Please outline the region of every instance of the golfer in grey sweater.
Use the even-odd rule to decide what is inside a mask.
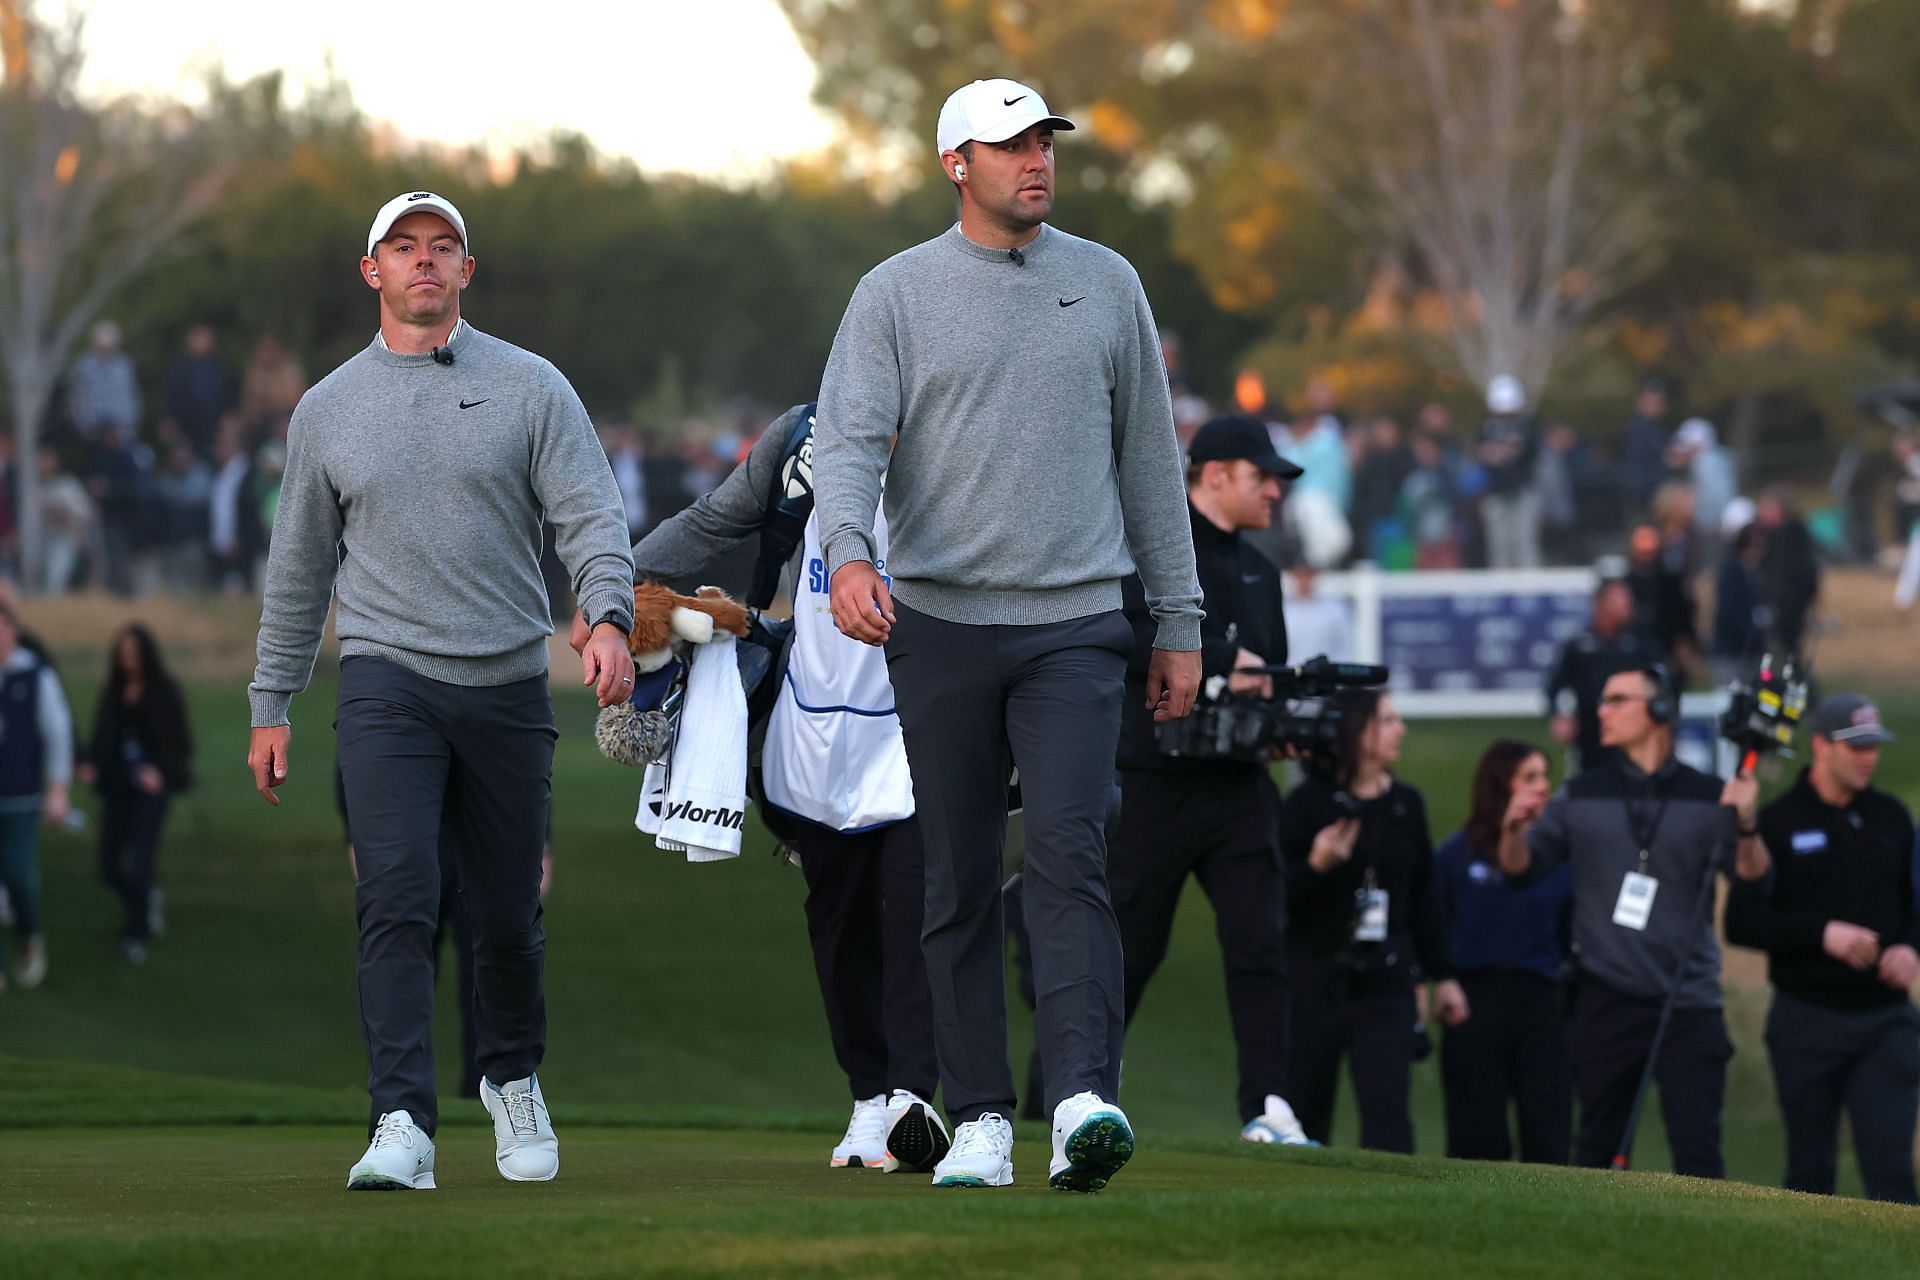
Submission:
[[[544,359],[474,330],[459,317],[459,296],[474,274],[464,219],[445,198],[421,191],[394,198],[375,217],[360,271],[381,302],[377,338],[307,393],[292,415],[286,474],[272,536],[253,684],[250,766],[269,804],[287,775],[290,699],[308,685],[331,600],[343,656],[335,725],[358,871],[359,989],[371,1095],[370,1146],[348,1175],[351,1189],[433,1188],[437,1109],[430,1033],[441,847],[454,860],[473,937],[476,1041],[482,1100],[495,1123],[497,1169],[510,1181],[550,1180],[558,1171],[557,1145],[535,1072],[544,1051],[543,932],[538,888],[550,797],[554,722],[547,677],[550,619],[538,563],[544,515],[592,627],[582,662],[603,706],[626,696],[634,678],[624,642],[632,623],[631,566],[620,494],[582,405],[562,375]]]
[[[1154,321],[1136,273],[1119,254],[1044,225],[1053,202],[1053,132],[1070,128],[1028,85],[978,80],[948,98],[936,133],[941,162],[961,197],[959,226],[878,266],[856,288],[833,347],[821,395],[813,469],[835,620],[846,635],[885,646],[927,844],[924,935],[945,1104],[958,1127],[934,1185],[1006,1185],[1012,1181],[1013,1076],[1007,1056],[1000,882],[1008,769],[1018,767],[1026,815],[1027,914],[1038,995],[1037,1032],[1055,1133],[1050,1182],[1067,1190],[1097,1191],[1131,1154],[1134,1136],[1116,1102],[1123,1022],[1122,946],[1107,890],[1103,825],[1114,766],[1129,629],[1121,613],[1121,579],[1138,569],[1159,631],[1147,696],[1160,720],[1186,715],[1198,684],[1201,602],[1167,382]],[[872,526],[884,471],[890,559],[876,565]]]

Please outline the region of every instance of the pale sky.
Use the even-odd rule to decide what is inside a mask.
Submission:
[[[41,0],[48,16],[76,6],[87,12],[88,89],[197,98],[198,71],[218,61],[235,81],[281,67],[292,90],[321,82],[329,55],[363,112],[419,139],[501,146],[536,138],[559,126],[583,133],[603,151],[631,157],[649,171],[681,171],[734,180],[763,176],[779,159],[819,150],[833,139],[833,124],[809,101],[815,71],[774,0],[478,0],[410,4],[364,0]]]

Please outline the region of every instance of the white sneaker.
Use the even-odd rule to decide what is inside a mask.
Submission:
[[[950,1150],[951,1140],[943,1121],[933,1107],[925,1100],[908,1090],[894,1090],[888,1103],[884,1171],[893,1172],[903,1168],[916,1172],[930,1171]]]
[[[15,973],[16,984],[23,990],[36,988],[43,982],[47,974],[48,964],[45,940],[43,936],[37,935],[26,940],[23,946],[22,960]]]
[[[986,1113],[976,1120],[959,1124],[954,1131],[951,1147],[934,1169],[932,1185],[938,1187],[979,1187],[1011,1185],[1014,1179],[1012,1159],[1013,1131],[1007,1120],[997,1113]]]
[[[1280,1095],[1266,1095],[1264,1113],[1250,1121],[1243,1127],[1240,1135],[1243,1140],[1256,1143],[1311,1148],[1318,1148],[1321,1144],[1307,1136],[1289,1104]]]
[[[1101,1190],[1134,1153],[1134,1135],[1123,1112],[1117,1105],[1103,1101],[1093,1092],[1083,1092],[1061,1102],[1055,1109],[1052,1130],[1053,1154],[1050,1166],[1049,1185],[1058,1190],[1091,1193]]]
[[[556,1177],[559,1165],[558,1144],[537,1078],[537,1074],[499,1087],[483,1077],[479,1095],[493,1122],[496,1141],[496,1166],[505,1180],[520,1182],[549,1181]]]
[[[869,1098],[855,1101],[849,1124],[840,1143],[833,1148],[829,1167],[880,1169],[887,1156],[888,1104],[886,1094],[879,1094]]]
[[[433,1141],[414,1123],[410,1111],[398,1110],[381,1116],[367,1151],[349,1172],[349,1190],[394,1190],[435,1189],[435,1153]]]

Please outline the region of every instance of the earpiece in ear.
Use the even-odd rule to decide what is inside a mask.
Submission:
[[[960,180],[964,181],[966,177],[966,166],[963,164],[955,164],[954,173],[956,180]]]

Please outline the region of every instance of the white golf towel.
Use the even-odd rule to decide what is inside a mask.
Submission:
[[[739,856],[745,815],[748,723],[745,697],[738,671],[734,636],[723,633],[712,642],[695,646],[678,734],[668,763],[647,766],[634,825],[665,851],[685,852],[689,862],[717,861]]]

